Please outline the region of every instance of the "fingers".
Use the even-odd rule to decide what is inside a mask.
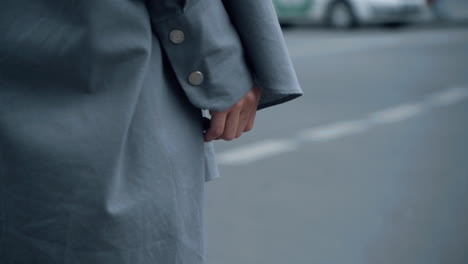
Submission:
[[[211,121],[209,129],[206,131],[205,136],[205,141],[208,142],[218,138],[223,135],[226,121],[226,118],[228,114],[228,112],[216,112],[211,114]]]
[[[254,122],[256,115],[257,108],[261,94],[261,92],[258,86],[254,86],[254,87],[252,90],[252,98],[251,96],[252,103],[250,104],[251,106],[251,110],[247,120],[247,122],[244,128],[243,127],[243,132],[247,132],[251,130],[252,130],[253,126],[254,126]]]
[[[208,142],[218,139],[222,139],[230,141],[241,136],[243,132],[250,131],[253,127],[260,95],[260,90],[258,87],[254,87],[240,100],[228,110],[221,112],[209,111],[212,117],[211,120],[210,127],[205,134],[205,141]]]
[[[248,132],[248,131],[252,130],[252,129],[254,125],[255,115],[256,117],[256,111],[254,110],[250,116],[247,122],[244,132]]]
[[[240,113],[239,122],[235,136],[235,138],[237,138],[241,136],[244,131],[245,133],[245,129],[250,119],[251,113],[252,115],[251,111],[245,110],[247,111],[243,111]]]
[[[226,123],[224,132],[221,138],[225,140],[230,141],[236,138],[238,126],[239,126],[240,114],[240,110],[235,109],[237,110],[233,111],[230,111],[226,119]]]
[[[238,137],[238,131],[241,126],[245,127],[249,117],[242,117],[243,121],[242,125],[240,125],[241,116],[241,112],[240,108],[234,108],[229,111],[223,112],[218,112],[212,113],[212,115],[210,127],[205,134],[205,141],[208,142],[218,139],[222,139],[230,141]]]
[[[239,124],[238,129],[236,134],[236,138],[240,137],[241,136],[243,132],[247,132],[251,130],[253,127],[254,122],[256,113],[257,101],[254,99],[253,103],[249,104],[250,108],[245,110],[241,112]]]

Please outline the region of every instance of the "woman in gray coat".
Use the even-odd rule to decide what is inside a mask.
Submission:
[[[291,100],[302,94],[284,44],[271,0],[184,0],[1,0],[0,8],[0,264],[73,264],[200,264],[205,262],[203,207],[204,183],[219,176],[214,157],[212,139],[232,140],[252,128],[256,110]],[[204,133],[202,113],[203,109],[211,112],[212,122]]]

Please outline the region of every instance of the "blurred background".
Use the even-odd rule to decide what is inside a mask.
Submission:
[[[433,263],[468,264],[468,0],[353,0],[345,1],[315,0],[274,0],[286,41],[305,95],[289,103],[258,111],[255,129],[234,141],[216,143],[222,177],[207,183],[206,212],[207,255],[209,264],[376,264],[429,264]]]

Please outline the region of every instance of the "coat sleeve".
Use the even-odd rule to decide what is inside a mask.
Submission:
[[[262,90],[262,95],[258,109],[290,100],[302,94],[286,50],[283,39],[274,10],[265,11],[261,8],[272,8],[271,0],[232,0],[228,1],[216,0],[146,0],[154,33],[156,34],[167,56],[178,81],[191,103],[201,109],[206,109],[218,111],[226,110],[239,100],[252,88],[255,82]],[[265,39],[265,31],[275,34]],[[255,16],[268,15],[259,20]],[[245,16],[249,21],[241,21]],[[269,65],[272,63],[280,63],[281,65]],[[248,7],[255,7],[251,11]]]
[[[289,55],[273,4],[271,0],[222,0],[242,41],[248,60],[255,78],[255,83],[262,89],[262,96],[258,106],[258,110],[264,108],[288,101],[303,95],[303,92],[298,81],[291,59]]]

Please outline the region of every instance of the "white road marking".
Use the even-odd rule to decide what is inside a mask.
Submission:
[[[366,120],[360,120],[356,121],[346,121],[333,124],[326,126],[309,129],[304,131],[299,134],[299,138],[303,141],[327,141],[335,139],[352,134],[362,132],[368,129],[369,125]]]
[[[381,111],[373,113],[369,117],[371,122],[380,123],[392,123],[408,119],[424,112],[424,108],[423,104],[417,103],[408,103],[396,107]]]
[[[467,89],[460,87],[456,87],[445,91],[436,93],[428,97],[428,103],[429,103],[434,106],[441,106],[450,105],[462,100],[468,97],[468,89]]]
[[[219,163],[223,165],[240,165],[250,163],[297,149],[302,143],[313,142],[328,142],[339,138],[364,132],[370,129],[374,126],[394,123],[412,118],[427,112],[433,107],[452,105],[460,102],[468,98],[468,87],[457,87],[443,91],[435,93],[428,96],[420,102],[407,103],[388,109],[369,114],[366,118],[359,120],[352,120],[339,122],[313,128],[305,129],[290,139],[272,139],[226,151],[219,154],[218,159]]]
[[[217,158],[221,164],[236,165],[253,162],[254,161],[282,153],[294,150],[297,146],[294,140],[278,140],[272,139],[253,144],[247,147],[242,147],[225,152],[220,154]]]

